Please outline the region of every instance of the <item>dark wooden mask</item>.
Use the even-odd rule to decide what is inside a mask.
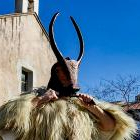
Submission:
[[[55,43],[53,28],[55,20],[59,13],[56,13],[52,18],[52,19],[49,26],[49,33],[50,43],[53,51],[56,57],[58,62],[53,66],[52,74],[51,76],[55,75],[55,79],[56,79],[60,82],[64,89],[71,89],[75,91],[78,91],[80,89],[77,85],[77,83],[78,71],[81,60],[83,56],[84,48],[84,44],[82,36],[79,28],[74,19],[71,16],[70,18],[75,28],[79,39],[80,45],[80,52],[78,57],[77,60],[71,60],[69,57],[65,58],[63,56],[59,50],[58,50],[56,42]],[[55,81],[56,84],[58,82],[56,81]],[[54,80],[54,78],[53,77],[53,82]],[[54,84],[54,82],[53,83],[51,84]]]

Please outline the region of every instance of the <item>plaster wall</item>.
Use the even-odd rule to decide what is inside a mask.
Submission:
[[[37,87],[45,85],[47,85],[48,82],[50,77],[50,71],[51,67],[56,60],[56,59],[50,47],[50,45],[47,36],[41,27],[37,20],[36,16],[33,14],[15,14],[17,15],[0,16],[0,97],[0,105],[1,105],[8,100],[14,98],[19,95],[21,94],[21,75],[22,67],[24,67],[32,71],[33,71],[33,87]]]

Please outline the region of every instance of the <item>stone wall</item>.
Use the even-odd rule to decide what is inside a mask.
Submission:
[[[48,81],[50,77],[50,71],[51,67],[56,60],[56,59],[50,47],[46,32],[45,32],[38,19],[36,15],[37,14],[16,14],[14,15],[0,16],[0,97],[0,105],[2,104],[6,101],[18,95],[20,95],[21,91],[21,75],[22,67],[24,67],[32,71],[33,71],[33,87],[38,87],[43,85],[47,85]]]

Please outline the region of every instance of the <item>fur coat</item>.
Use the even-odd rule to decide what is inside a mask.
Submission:
[[[133,135],[136,130],[136,125],[134,120],[129,116],[122,111],[118,106],[114,105],[104,102],[95,101],[97,105],[107,112],[111,114],[114,118],[116,122],[115,130],[111,131],[103,131],[98,128],[97,125],[99,121],[94,115],[84,108],[84,107],[81,103],[78,98],[74,97],[65,99],[59,99],[55,101],[45,104],[38,108],[36,108],[32,105],[31,100],[35,97],[34,93],[29,95],[25,95],[18,98],[14,100],[8,101],[7,103],[0,107],[0,128],[2,136],[7,132],[13,133],[16,140],[131,140]]]

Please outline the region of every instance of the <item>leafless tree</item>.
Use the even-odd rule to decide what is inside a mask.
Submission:
[[[124,76],[118,75],[116,79],[114,80],[101,80],[101,81],[98,87],[90,88],[88,88],[87,92],[94,95],[95,96],[100,99],[103,99],[109,101],[117,101],[119,97],[119,99],[125,101],[125,103],[129,106],[130,99],[136,95],[138,93],[140,85],[139,84],[139,77],[134,76],[130,75],[128,76]]]

